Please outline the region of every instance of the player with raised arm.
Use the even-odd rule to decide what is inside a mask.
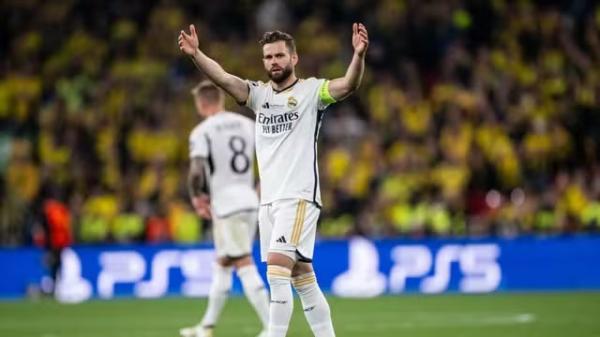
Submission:
[[[253,239],[256,231],[258,203],[258,197],[254,187],[253,161],[254,155],[254,124],[252,120],[238,114],[224,111],[224,94],[217,86],[209,81],[204,81],[192,90],[197,112],[204,119],[190,134],[190,158],[191,162],[188,180],[189,193],[197,214],[206,219],[212,219],[214,243],[217,257],[209,295],[208,307],[202,320],[198,325],[180,330],[182,337],[211,337],[213,328],[217,322],[232,285],[232,270],[236,270],[246,296],[256,311],[263,325],[263,330],[258,337],[266,337],[268,324],[269,302],[268,293],[251,256]],[[205,175],[210,196],[204,193]]]
[[[311,78],[303,79],[296,78],[295,67],[299,60],[294,40],[289,34],[278,31],[266,32],[261,41],[264,67],[270,79],[267,83],[247,81],[228,73],[216,62],[200,51],[195,27],[191,24],[189,33],[181,31],[179,38],[180,50],[191,57],[196,66],[240,103],[249,107],[255,114],[256,150],[261,183],[261,204],[259,212],[259,225],[261,248],[261,259],[267,262],[267,277],[271,291],[268,337],[282,337],[286,336],[293,309],[292,284],[300,297],[306,318],[315,336],[320,337],[335,337],[329,306],[316,280],[312,265],[312,261],[317,221],[320,213],[321,201],[317,160],[317,140],[324,110],[327,106],[348,96],[359,87],[364,70],[365,57],[369,42],[366,27],[356,22],[352,28],[353,57],[344,76],[331,80]]]

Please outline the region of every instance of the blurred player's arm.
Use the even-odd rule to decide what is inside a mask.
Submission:
[[[205,192],[204,194],[205,177],[204,175],[205,159],[201,157],[192,157],[188,177],[188,190],[192,204],[197,214],[204,219],[211,219],[210,200],[208,196]]]
[[[352,41],[354,52],[351,62],[347,69],[346,73],[343,77],[332,79],[329,83],[329,93],[335,101],[340,101],[352,94],[359,86],[362,80],[365,66],[365,57],[369,42],[367,28],[361,23],[354,23],[353,28]]]
[[[228,73],[214,60],[210,58],[199,49],[199,43],[197,34],[194,25],[190,25],[190,32],[189,34],[182,30],[179,35],[178,42],[180,50],[191,58],[197,68],[204,72],[208,77],[212,81],[221,87],[239,103],[246,102],[249,94],[249,89],[247,83],[238,77]]]

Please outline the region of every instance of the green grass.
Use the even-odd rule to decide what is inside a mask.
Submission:
[[[506,294],[471,296],[458,295],[426,296],[411,295],[362,300],[330,298],[336,330],[338,337],[385,337],[389,336],[426,337],[577,337],[600,336],[600,293],[537,293],[533,294]],[[169,298],[158,300],[128,300],[94,301],[77,305],[61,305],[51,301],[0,302],[0,337],[72,337],[79,336],[102,337],[178,337],[178,328],[198,322],[206,304],[206,300]],[[232,298],[227,304],[220,323],[215,332],[215,337],[254,337],[259,329],[258,320],[244,298]],[[297,304],[288,337],[312,336],[304,319],[298,302]]]

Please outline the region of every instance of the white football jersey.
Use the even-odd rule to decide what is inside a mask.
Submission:
[[[211,207],[214,215],[221,218],[245,210],[257,210],[258,204],[258,197],[254,187],[254,124],[252,120],[238,114],[229,112],[221,112],[206,119],[193,129],[190,135],[190,158],[199,157],[205,158],[207,164],[206,171],[211,201]]]
[[[312,78],[298,80],[288,88],[280,92],[275,91],[269,83],[256,82],[248,81],[249,89],[249,95],[246,105],[256,113],[255,133],[257,157],[260,177],[261,191],[261,204],[268,204],[276,200],[296,198],[308,200],[321,206],[321,200],[317,159],[317,141],[324,110],[328,104],[323,102],[320,96],[320,90],[327,80]]]

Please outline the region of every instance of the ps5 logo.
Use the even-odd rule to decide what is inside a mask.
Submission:
[[[214,260],[214,249],[202,249],[180,250],[171,249],[158,251],[152,258],[148,266],[145,258],[140,252],[129,250],[100,252],[99,258],[100,270],[96,282],[97,295],[101,298],[114,298],[116,286],[126,284],[133,285],[133,292],[136,297],[145,298],[156,298],[166,295],[169,290],[169,275],[172,269],[179,269],[184,279],[179,290],[184,296],[196,297],[208,295],[212,278],[212,264]],[[58,299],[62,301],[78,302],[91,298],[90,282],[82,277],[79,257],[73,250],[67,250],[68,263],[64,263],[60,275],[69,275],[58,281],[69,285],[68,291],[62,291]],[[144,281],[149,270],[149,278]]]
[[[134,283],[134,296],[142,298],[157,298],[167,294],[169,285],[169,271],[174,268],[179,268],[185,280],[181,286],[181,293],[186,296],[207,296],[212,276],[210,267],[214,258],[214,250],[190,250],[186,251],[176,250],[165,250],[157,252],[151,260],[150,280],[143,280],[147,268],[144,258],[140,253],[133,251],[126,251],[104,252],[99,255],[101,270],[98,276],[97,283],[98,295],[103,298],[113,298],[115,285],[119,283]]]
[[[346,297],[373,297],[384,293],[386,289],[391,293],[403,293],[408,289],[413,290],[415,286],[407,287],[407,281],[417,282],[419,291],[425,293],[442,293],[450,288],[452,279],[458,280],[458,291],[468,293],[480,293],[496,291],[500,285],[502,277],[502,271],[498,259],[500,255],[500,247],[496,244],[446,244],[436,250],[424,245],[413,244],[407,245],[399,245],[392,248],[390,255],[392,265],[388,275],[383,274],[379,269],[380,260],[379,251],[373,242],[363,238],[353,238],[349,244],[349,269],[335,278],[332,285],[332,290],[336,295]]]
[[[451,244],[442,246],[434,255],[427,246],[417,245],[398,246],[393,249],[391,253],[393,264],[389,277],[390,292],[399,293],[405,291],[407,278],[420,278],[419,291],[426,293],[439,293],[448,289],[451,278],[452,265],[457,263],[460,271],[460,281],[458,287],[461,292],[470,293],[480,293],[494,291],[499,287],[502,275],[498,259],[500,255],[500,247],[495,244]],[[429,275],[432,270],[433,274]]]

